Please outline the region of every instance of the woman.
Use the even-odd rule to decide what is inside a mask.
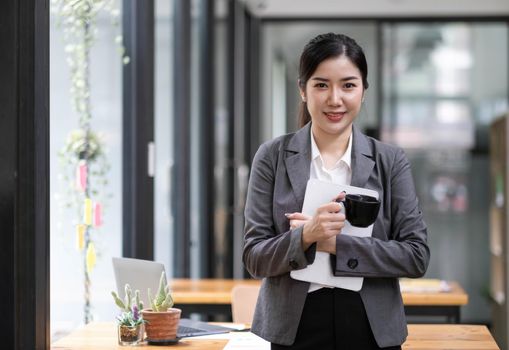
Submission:
[[[427,245],[427,229],[420,212],[408,160],[401,149],[378,141],[362,134],[353,124],[361,108],[367,87],[367,64],[363,51],[354,40],[344,35],[330,33],[317,36],[307,44],[301,55],[299,73],[299,87],[302,100],[301,129],[294,133],[282,136],[261,145],[253,161],[245,211],[245,239],[243,261],[248,271],[256,278],[263,278],[252,327],[254,333],[271,342],[272,349],[399,349],[407,335],[406,321],[397,277],[421,277],[426,271],[429,260],[429,249]],[[340,234],[346,220],[341,205],[333,201],[320,207],[311,218],[300,213],[307,181],[311,178],[371,189],[378,192],[381,202],[380,211],[373,227],[372,237],[356,237]],[[363,288],[358,292],[312,284],[290,278],[290,271],[304,268],[313,262],[316,250],[335,255],[335,276],[364,277]],[[337,198],[342,199],[345,194],[337,194]]]

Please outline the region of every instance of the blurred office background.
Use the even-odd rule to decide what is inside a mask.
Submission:
[[[297,69],[300,52],[309,39],[322,32],[344,33],[356,39],[366,52],[369,68],[367,101],[356,123],[364,132],[404,148],[412,163],[414,178],[429,231],[432,258],[426,277],[458,281],[469,295],[469,304],[462,308],[461,322],[492,325],[492,299],[490,291],[489,205],[490,201],[489,124],[508,111],[509,85],[509,4],[504,1],[465,1],[460,11],[453,1],[431,1],[420,4],[408,0],[347,3],[343,1],[233,0],[159,0],[138,2],[126,0],[118,4],[126,48],[132,62],[123,66],[113,43],[117,29],[109,25],[107,17],[98,19],[99,37],[92,52],[93,126],[104,135],[110,162],[109,190],[113,195],[105,212],[105,222],[97,238],[98,264],[92,275],[92,310],[95,320],[112,320],[116,311],[109,292],[116,289],[111,264],[111,256],[135,257],[163,262],[170,277],[248,278],[242,266],[243,208],[251,160],[261,142],[297,129]],[[69,77],[60,30],[52,23],[51,30],[51,327],[55,338],[82,324],[82,256],[75,250],[73,217],[60,204],[66,190],[56,154],[77,122],[69,102]],[[154,174],[147,174],[146,164],[154,156]]]

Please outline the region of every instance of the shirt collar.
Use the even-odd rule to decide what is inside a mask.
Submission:
[[[340,158],[336,164],[336,165],[340,163],[342,160],[350,169],[351,167],[351,156],[352,146],[353,132],[352,132],[349,138],[348,145],[346,150],[342,157]],[[312,128],[310,128],[311,146],[311,156],[312,161],[313,161],[318,158],[323,163],[322,157],[313,135],[312,130]]]

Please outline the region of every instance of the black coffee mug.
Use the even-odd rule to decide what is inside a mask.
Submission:
[[[374,223],[378,215],[380,207],[380,201],[374,197],[366,195],[356,194],[346,194],[344,201],[336,201],[344,204],[346,218],[352,226],[359,227],[367,227]]]

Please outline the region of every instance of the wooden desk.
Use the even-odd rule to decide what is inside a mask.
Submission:
[[[216,314],[231,315],[231,291],[234,286],[239,284],[260,285],[260,280],[225,279],[173,279],[170,284],[176,306],[183,310],[184,315],[188,315],[192,313],[199,313],[211,315]],[[404,293],[402,294],[406,315],[445,316],[450,323],[460,323],[460,306],[468,304],[468,296],[459,284],[455,282],[450,282],[451,292]]]
[[[451,288],[451,290],[447,292],[403,292],[402,297],[405,308],[405,313],[408,315],[415,315],[432,316],[441,315],[446,316],[449,323],[460,323],[460,310],[461,306],[468,304],[468,295],[457,282],[447,282]]]
[[[500,350],[493,338],[485,326],[457,325],[441,324],[443,325],[408,325],[409,336],[402,348],[406,350],[462,350],[466,349],[485,350]],[[126,349],[117,345],[116,325],[112,323],[92,323],[81,329],[75,331],[68,336],[61,339],[51,345],[51,350],[95,350]],[[169,346],[158,346],[157,349],[168,349],[183,348],[189,350],[222,350],[228,341],[221,339],[208,340],[188,338],[180,341],[177,345]],[[145,345],[140,348],[149,348]]]

